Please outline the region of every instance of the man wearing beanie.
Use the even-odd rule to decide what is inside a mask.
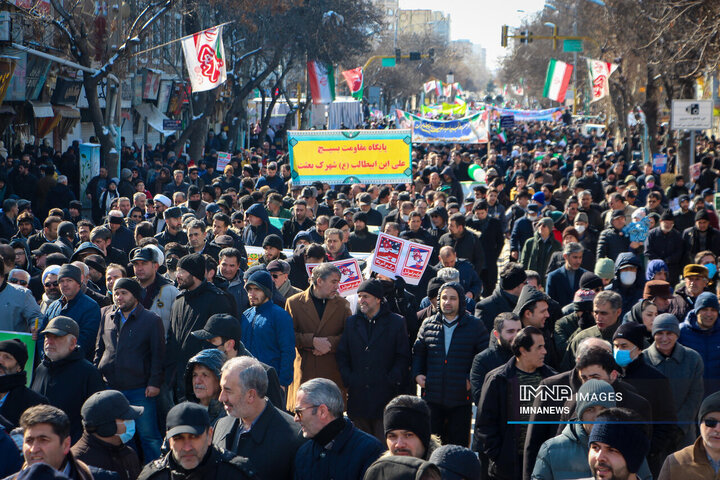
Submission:
[[[420,387],[424,389],[424,396],[430,408],[433,432],[441,437],[443,442],[466,446],[469,444],[469,432],[472,401],[469,374],[475,355],[488,347],[488,334],[482,322],[468,313],[464,307],[465,291],[459,283],[452,282],[444,284],[440,289],[438,301],[439,313],[423,321],[413,347],[412,376]]]
[[[362,282],[358,290],[358,312],[347,319],[337,350],[336,357],[338,365],[344,384],[348,386],[347,412],[349,417],[358,428],[374,436],[383,443],[385,437],[383,427],[383,409],[389,400],[402,391],[402,386],[406,385],[411,356],[405,321],[403,317],[392,312],[383,297],[383,287],[379,280],[373,279]]]
[[[677,416],[669,381],[665,376],[647,362],[642,350],[646,333],[645,326],[633,322],[620,325],[613,337],[614,357],[616,362],[624,371],[623,380],[633,386],[651,405],[654,425],[652,434],[650,454],[648,460],[654,476],[658,474],[661,466],[666,456],[676,449],[681,433],[677,423]]]
[[[574,293],[573,302],[567,305],[573,311],[555,322],[553,340],[556,348],[556,352],[561,352],[560,355],[564,355],[567,350],[569,341],[575,332],[581,330],[591,327],[595,324],[595,320],[593,316],[593,303],[596,293],[593,289],[581,288]],[[588,271],[586,274],[594,275]]]
[[[283,241],[279,235],[271,234],[266,236],[262,243],[262,247],[264,252],[251,266],[260,265],[267,265],[272,261],[278,259],[286,260],[286,256],[282,253]]]
[[[242,335],[242,341],[247,349],[259,360],[275,368],[278,374],[281,386],[286,387],[292,383],[293,377],[293,363],[295,359],[295,338],[293,324],[293,320],[287,311],[275,304],[272,300],[274,285],[271,274],[264,270],[258,270],[251,274],[245,284],[250,307],[243,313],[240,319]]]
[[[527,278],[523,265],[509,261],[500,271],[498,285],[490,296],[485,298],[476,304],[475,312],[475,316],[479,318],[485,326],[486,330],[490,331],[493,327],[495,318],[502,312],[511,312],[515,308],[520,294]]]
[[[711,250],[716,256],[720,254],[720,231],[712,227],[710,223],[710,214],[706,209],[702,209],[696,213],[695,218],[694,226],[689,228],[682,232],[682,238],[684,243],[685,263],[687,264],[692,263],[696,254],[705,250]]]
[[[647,362],[668,378],[672,392],[679,424],[684,434],[681,446],[686,446],[692,444],[696,437],[693,422],[703,397],[703,376],[704,368],[701,356],[695,351],[679,343],[680,328],[677,318],[671,314],[660,314],[653,320],[652,333],[654,343],[643,352]]]
[[[606,421],[594,425],[589,436],[589,446],[588,461],[593,477],[597,480],[609,478],[621,480],[636,480],[647,477],[641,475],[641,470],[649,451],[649,442],[642,425],[638,424],[636,415],[628,410],[616,408],[607,410],[596,417],[597,422]]]
[[[11,339],[0,341],[0,398],[2,402],[0,406],[0,425],[5,428],[8,432],[17,427],[21,414],[28,408],[35,405],[48,402],[47,398],[26,387],[27,377],[24,369],[28,358],[27,346],[19,339]]]
[[[47,325],[50,320],[61,315],[73,319],[78,325],[80,329],[78,339],[78,344],[88,360],[93,361],[100,316],[100,308],[97,302],[89,297],[86,293],[82,292],[82,272],[78,267],[72,264],[63,264],[58,273],[58,280],[61,297],[50,305],[46,311],[43,326]]]
[[[355,252],[370,252],[374,250],[377,240],[378,235],[370,232],[367,227],[368,223],[368,214],[364,212],[360,211],[353,214],[353,219],[354,231],[349,235],[348,244],[349,250]],[[372,210],[380,216],[380,222],[382,222],[382,216],[376,210]],[[430,235],[423,229],[428,236]]]
[[[143,407],[145,411],[142,417],[136,420],[137,428],[141,441],[143,457],[147,461],[159,457],[162,440],[157,423],[157,397],[164,380],[163,371],[165,356],[165,333],[161,318],[156,314],[144,308],[140,301],[142,288],[136,279],[120,278],[113,285],[113,305],[103,308],[94,362],[100,371],[109,388],[120,391],[130,403]]]
[[[720,392],[716,392],[703,400],[696,418],[699,424],[700,436],[690,445],[668,456],[663,465],[658,478],[660,480],[672,480],[678,478],[694,480],[717,478],[720,462]]]
[[[409,456],[426,460],[441,445],[439,437],[431,434],[431,415],[429,407],[422,398],[412,395],[399,395],[391,400],[384,408],[383,417],[384,444],[386,444],[388,451],[382,456]]]
[[[205,280],[205,258],[199,254],[189,254],[179,260],[176,276],[178,286],[181,290],[173,304],[170,319],[170,327],[167,334],[166,364],[179,366],[175,369],[174,377],[170,382],[174,382],[176,400],[184,399],[183,365],[193,356],[203,348],[203,341],[191,335],[192,331],[202,329],[209,317],[217,313],[226,313],[232,315],[235,311],[235,305],[222,290]],[[174,372],[166,372],[166,377],[172,377]]]
[[[436,277],[431,279],[428,283],[426,291],[430,305],[424,309],[420,310],[417,314],[418,322],[421,323],[427,318],[433,316],[437,313],[437,307],[438,293],[440,288],[445,282],[442,278]]]
[[[717,321],[720,304],[716,295],[709,292],[702,292],[695,301],[694,309],[690,311],[680,327],[679,343],[698,352],[702,358],[704,367],[704,396],[720,391],[720,380],[716,373],[720,367],[720,348],[716,348],[720,343],[720,325]]]

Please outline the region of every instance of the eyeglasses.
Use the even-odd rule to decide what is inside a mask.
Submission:
[[[720,422],[720,420],[712,418],[707,418],[703,420],[703,423],[706,427],[711,428],[715,428]]]
[[[25,286],[29,285],[27,281],[15,278],[12,278],[8,280],[10,284],[11,283]]]
[[[59,283],[56,281],[54,282],[49,282],[44,284],[45,287],[47,288],[54,287],[58,287]]]
[[[271,278],[275,279],[279,278],[281,274],[277,273],[274,273],[270,275],[273,277]]]
[[[298,408],[291,412],[289,412],[293,414],[293,416],[297,416],[301,420],[303,416],[303,411],[312,408],[313,410],[312,414],[314,415],[316,413],[316,409],[320,406],[318,405],[312,405],[310,406],[305,407],[301,408]]]

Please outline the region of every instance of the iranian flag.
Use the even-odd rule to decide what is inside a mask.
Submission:
[[[619,66],[609,62],[607,62],[587,58],[588,72],[590,76],[590,81],[592,85],[592,97],[589,103],[592,103],[609,95],[609,78]]]
[[[555,59],[551,59],[548,66],[546,78],[543,92],[543,96],[560,103],[564,102],[569,83],[572,74],[573,66],[566,63]]]
[[[224,58],[224,49],[222,39],[222,26],[218,26],[196,33],[182,40],[182,46],[191,84],[192,92],[201,92],[216,88],[227,80],[226,65]]]
[[[330,65],[315,61],[309,61],[307,65],[309,77],[312,100],[313,104],[324,104],[331,103],[335,98],[335,87],[334,68]]]
[[[343,71],[342,74],[350,90],[352,96],[360,101],[363,97],[363,91],[364,83],[363,68],[359,67],[351,70]]]

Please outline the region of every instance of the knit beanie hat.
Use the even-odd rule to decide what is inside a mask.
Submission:
[[[473,451],[465,447],[454,445],[444,445],[433,451],[429,459],[429,461],[437,466],[441,471],[443,480],[452,480],[477,479],[481,478],[481,466],[477,456]]]
[[[380,281],[375,279],[370,279],[362,282],[358,289],[358,293],[364,292],[369,294],[379,299],[384,299],[384,294],[383,287]]]
[[[113,290],[124,289],[130,292],[137,300],[141,300],[142,294],[142,288],[138,281],[132,278],[121,278],[116,280],[113,286]]]
[[[720,392],[715,392],[704,399],[700,407],[697,419],[700,423],[708,413],[715,412],[720,412]]]
[[[21,367],[24,367],[28,359],[28,354],[27,347],[24,342],[17,338],[1,341],[0,342],[0,352],[4,352],[9,354],[15,358],[15,359]]]
[[[577,400],[576,412],[578,420],[582,420],[583,413],[588,409],[595,406],[602,406],[606,408],[612,408],[616,406],[614,389],[610,384],[605,381],[596,379],[590,379],[582,385],[578,391]]]
[[[662,331],[668,331],[674,333],[679,336],[680,334],[679,322],[676,316],[668,313],[664,313],[659,315],[653,320],[652,329],[652,336]]]
[[[512,290],[522,284],[527,280],[527,276],[525,271],[523,267],[519,264],[513,268],[512,267],[508,273],[507,271],[505,276],[500,275],[500,288],[503,290]]]
[[[643,347],[645,335],[647,331],[645,326],[641,324],[631,322],[620,325],[613,336],[613,340],[620,338],[626,339],[641,350]]]
[[[585,289],[594,290],[599,288],[601,289],[605,287],[602,283],[602,280],[599,276],[592,272],[584,272],[580,278],[579,285],[580,289]]]
[[[615,274],[615,264],[612,259],[606,258],[597,259],[594,271],[595,274],[602,279],[608,280],[614,278]]]
[[[420,440],[427,451],[430,442],[431,432],[431,428],[430,417],[427,411],[423,411],[423,409],[406,406],[390,406],[385,408],[383,417],[384,432],[386,436],[391,430],[407,430],[413,432]]]
[[[716,310],[720,310],[720,305],[717,297],[714,293],[708,292],[702,292],[697,298],[694,305],[694,312],[697,314],[701,309],[710,307]]]
[[[265,270],[258,270],[251,274],[246,282],[246,289],[248,285],[253,285],[262,290],[267,298],[271,298],[274,284],[271,275]]]
[[[74,265],[70,264],[63,264],[58,273],[58,281],[64,278],[69,278],[76,281],[78,284],[82,284],[82,274],[80,269]]]
[[[178,264],[178,268],[186,271],[195,277],[201,280],[205,280],[205,274],[206,270],[205,265],[205,260],[201,254],[194,253],[186,256],[180,259]]]
[[[276,248],[282,251],[283,245],[282,239],[278,235],[274,234],[270,234],[265,237],[262,243],[263,248],[268,246]]]
[[[627,468],[630,473],[637,473],[646,456],[649,451],[650,445],[649,441],[640,425],[624,423],[599,423],[594,425],[589,437],[589,444],[596,442],[604,443],[619,451],[623,456],[626,462]]]

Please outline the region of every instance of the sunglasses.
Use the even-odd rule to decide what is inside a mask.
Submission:
[[[318,405],[311,405],[311,406],[295,409],[296,410],[290,412],[293,416],[297,416],[300,419],[302,419],[303,413],[303,411],[310,409],[314,409],[313,414],[315,414],[315,409],[317,409]]]
[[[275,279],[279,278],[281,274],[277,273],[274,273],[270,275],[273,277],[271,278]]]
[[[708,418],[703,420],[703,423],[706,427],[711,428],[715,428],[720,422],[720,420],[712,418]]]
[[[44,286],[48,288],[53,287],[58,287],[59,283],[56,281],[54,282],[49,282],[44,284]]]
[[[15,278],[11,278],[13,279],[9,279],[9,283],[11,283],[25,286],[29,285],[27,281]]]

